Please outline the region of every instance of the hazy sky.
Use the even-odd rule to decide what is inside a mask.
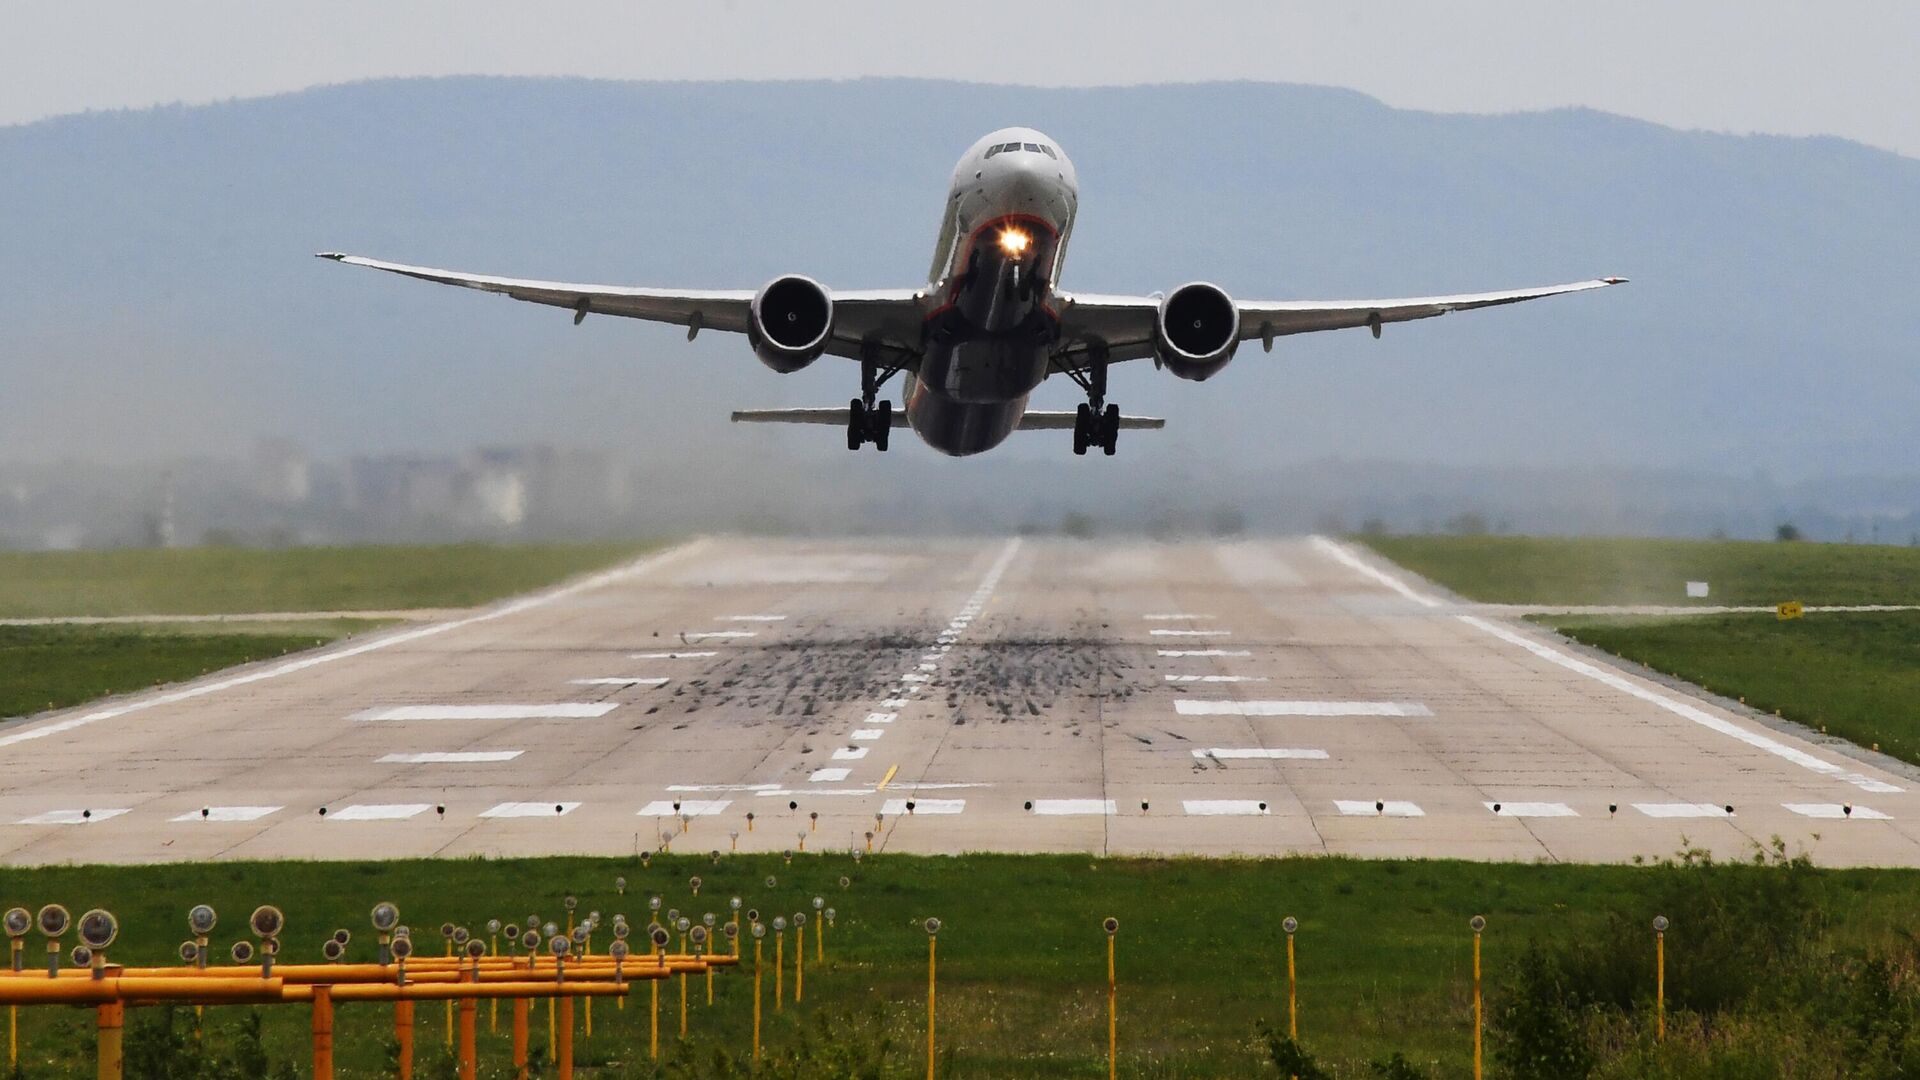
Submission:
[[[1023,0],[914,5],[891,2],[796,3],[791,0],[529,3],[524,0],[331,0],[320,4],[256,0],[73,0],[58,4],[12,5],[0,44],[0,125],[81,110],[252,96],[371,77],[454,74],[573,75],[636,79],[793,78],[913,75],[1049,85],[1236,79],[1314,83],[1357,88],[1397,106],[1447,111],[1502,111],[1581,104],[1681,127],[1843,136],[1920,157],[1920,3],[1858,0],[1612,0],[1583,4],[1519,0],[1276,2],[1047,3]]]

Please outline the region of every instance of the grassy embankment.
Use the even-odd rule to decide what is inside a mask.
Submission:
[[[642,544],[521,545],[517,546],[449,545],[256,550],[219,548],[0,554],[0,618],[223,614],[465,607],[525,591],[617,562],[645,550]],[[375,620],[311,619],[307,620],[0,627],[0,717],[15,716],[196,676],[229,665],[283,654],[381,625]]]
[[[394,899],[432,952],[443,920],[473,927],[536,913],[563,923],[562,894],[577,894],[581,911],[623,912],[644,925],[649,893],[697,917],[737,893],[766,917],[807,908],[816,892],[839,910],[822,966],[808,940],[805,1004],[773,1013],[771,971],[766,980],[770,1065],[759,1076],[923,1076],[926,916],[942,918],[939,953],[942,1074],[955,1077],[1092,1077],[1105,1075],[1105,915],[1118,916],[1122,1075],[1170,1077],[1275,1076],[1259,1025],[1285,1030],[1284,914],[1297,915],[1302,1043],[1340,1076],[1379,1076],[1367,1063],[1401,1052],[1421,1075],[1466,1076],[1471,1055],[1471,914],[1486,914],[1485,959],[1496,1062],[1539,1050],[1590,1054],[1600,1077],[1641,1074],[1651,1059],[1652,915],[1669,914],[1670,1057],[1680,1061],[1734,1052],[1782,1064],[1795,1076],[1845,1075],[1847,1034],[1801,1014],[1815,993],[1837,1024],[1865,953],[1911,955],[1910,916],[1920,903],[1920,873],[1816,870],[1803,865],[1598,867],[1288,860],[1128,860],[1078,856],[850,857],[806,854],[785,866],[778,857],[660,856],[645,870],[635,860],[403,861],[362,864],[223,864],[7,871],[0,903],[111,907],[124,927],[112,957],[126,963],[168,963],[192,902],[212,902],[222,915],[216,944],[224,955],[254,904],[274,901],[288,912],[287,960],[312,962],[335,926],[354,930],[353,958],[372,955],[365,913],[376,899]],[[711,1011],[696,981],[690,1042],[677,1047],[678,986],[662,989],[663,1026],[682,1077],[733,1076],[716,1059],[745,1056],[750,1020],[751,967],[721,977]],[[581,1043],[582,1078],[651,1076],[646,1059],[647,994],[643,988],[622,1011],[600,1002],[592,1040]],[[36,1008],[22,1017],[29,1076],[81,1076],[90,1064],[89,1014]],[[346,1006],[337,1023],[341,1076],[385,1076],[392,1017],[386,1006]],[[286,1006],[262,1010],[267,1056],[291,1064],[305,1055],[307,1012]],[[248,1009],[210,1009],[204,1057],[231,1054]],[[422,1076],[444,1072],[441,1006],[420,1007]],[[482,1005],[482,1075],[504,1075],[506,1027],[490,1035]],[[159,1013],[146,1009],[130,1023],[129,1059],[154,1047]],[[1536,985],[1541,970],[1566,972],[1549,992]],[[792,995],[793,931],[787,932],[787,994]],[[1913,1010],[1910,985],[1887,1008]],[[706,879],[698,899],[685,886],[694,872]],[[1796,1070],[1802,1054],[1827,1069]]]
[[[1526,604],[1770,605],[1790,599],[1813,605],[1920,604],[1920,549],[1831,544],[1487,537],[1368,537],[1365,542],[1392,560],[1472,600]],[[1660,617],[1569,615],[1536,615],[1535,620],[1596,647],[1785,717],[1920,764],[1920,612],[1813,612],[1798,620],[1781,620],[1771,613]],[[1706,580],[1713,591],[1707,600],[1685,600],[1686,580]]]

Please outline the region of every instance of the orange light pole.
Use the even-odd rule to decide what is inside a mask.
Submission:
[[[399,1080],[412,1080],[414,1051],[414,1002],[410,1000],[396,1001],[394,1011],[396,1043],[398,1047],[397,1060],[397,1071]]]
[[[311,1010],[311,1027],[314,1080],[333,1080],[333,1067],[334,1014],[330,986],[314,986]]]
[[[516,1080],[529,1080],[528,1027],[530,1001],[525,997],[516,997],[512,1003],[511,1029],[512,1033],[512,1063]]]
[[[936,948],[937,933],[941,924],[939,918],[928,918],[924,925],[929,937],[928,995],[927,1001],[927,1080],[935,1080],[935,1037]]]
[[[559,1080],[573,1080],[574,1065],[573,1042],[573,998],[563,996],[559,1001],[559,1038],[556,1059],[556,1074]]]
[[[1482,1032],[1483,1018],[1481,955],[1481,936],[1486,924],[1484,916],[1476,915],[1469,921],[1473,934],[1473,1008],[1474,1024],[1473,1047],[1473,1080],[1482,1080],[1483,1072]]]
[[[1118,919],[1109,917],[1102,923],[1107,935],[1109,1030],[1109,1080],[1117,1080],[1117,984],[1115,955]]]
[[[1655,932],[1656,952],[1656,1042],[1664,1042],[1665,1026],[1664,985],[1664,934],[1670,924],[1665,915],[1655,917],[1653,924]]]
[[[99,1005],[96,1010],[97,1038],[97,1080],[121,1080],[123,1073],[123,1044],[125,1005],[117,1000]]]

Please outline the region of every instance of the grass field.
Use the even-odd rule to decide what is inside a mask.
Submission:
[[[372,956],[365,912],[378,899],[392,899],[434,952],[441,921],[482,928],[487,918],[522,919],[531,912],[563,923],[562,894],[577,894],[581,911],[624,912],[644,926],[649,893],[697,917],[737,893],[764,915],[806,909],[816,893],[839,910],[822,967],[808,941],[805,1005],[773,1015],[768,973],[769,1045],[790,1056],[817,1023],[861,1057],[892,1047],[876,1071],[815,1063],[781,1075],[913,1076],[922,1069],[927,915],[942,918],[939,960],[943,1074],[958,1077],[1090,1077],[1104,1075],[1105,939],[1099,919],[1117,916],[1123,1076],[1273,1076],[1257,1033],[1261,1020],[1285,1029],[1284,914],[1298,916],[1302,1043],[1344,1075],[1371,1076],[1364,1063],[1400,1051],[1426,1075],[1465,1076],[1470,1058],[1470,914],[1485,914],[1490,1001],[1506,1000],[1528,944],[1605,946],[1642,999],[1651,991],[1652,961],[1647,922],[1656,912],[1673,916],[1668,977],[1679,1027],[1692,1000],[1712,1006],[1712,988],[1734,977],[1723,949],[1755,939],[1747,921],[1780,922],[1760,938],[1800,934],[1822,951],[1897,948],[1920,902],[1920,874],[1746,866],[1594,867],[1292,860],[1113,860],[1074,856],[936,858],[805,854],[794,858],[661,856],[646,870],[635,860],[426,861],[356,864],[227,864],[115,868],[66,867],[5,872],[0,903],[112,908],[124,928],[112,957],[124,963],[169,963],[191,903],[210,902],[220,911],[219,950],[238,938],[253,905],[273,901],[288,913],[286,961],[317,962],[321,940],[337,926],[354,930],[353,957]],[[687,1076],[727,1075],[711,1064],[716,1050],[745,1051],[750,1013],[751,972],[722,975],[712,1011],[697,984]],[[623,1010],[597,1005],[595,1039],[582,1045],[583,1077],[645,1075],[645,991]],[[89,1059],[85,1013],[41,1009],[23,1016],[30,1076],[82,1076]],[[342,1007],[338,1037],[343,1076],[382,1076],[392,1023],[386,1006]],[[266,1049],[280,1062],[304,1055],[306,1010],[290,1007],[266,1010]],[[432,1059],[441,1045],[442,1007],[421,1005],[419,1043]],[[482,1075],[501,1075],[507,1036],[487,1036],[482,1005]],[[214,1009],[209,1047],[227,1046],[243,1008]],[[1637,1032],[1651,1022],[1644,1008],[1630,1007],[1617,1020]],[[678,987],[663,991],[668,1032],[677,1021]],[[694,872],[706,879],[698,899],[685,884]],[[624,897],[612,885],[621,873],[631,882]]]
[[[0,627],[0,718],[26,715],[48,708],[63,708],[95,698],[192,678],[221,668],[312,647],[384,624],[365,620],[322,620],[294,623],[169,624]]]
[[[632,557],[652,545],[631,542],[589,544],[389,546],[268,549],[212,548],[15,553],[0,552],[0,617],[44,617],[340,611],[470,606],[540,587]]]
[[[1543,617],[1538,620],[1584,642],[1727,696],[1745,697],[1747,704],[1880,750],[1910,762],[1920,763],[1920,612],[1814,613],[1798,620],[1782,621],[1771,615],[1709,615],[1654,619],[1623,617]]]
[[[1494,536],[1368,536],[1361,541],[1393,561],[1472,600],[1497,603],[1765,605],[1796,599],[1811,605],[1920,604],[1920,548],[1859,545],[1605,538],[1549,538]],[[1685,581],[1708,581],[1712,594],[1705,600],[1687,600]]]

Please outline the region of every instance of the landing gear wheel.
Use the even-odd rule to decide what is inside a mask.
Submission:
[[[1108,404],[1105,409],[1101,426],[1101,445],[1105,455],[1112,456],[1116,453],[1117,440],[1120,424],[1120,410],[1116,404]]]
[[[866,440],[868,428],[867,408],[861,400],[857,398],[851,400],[847,434],[847,446],[850,451],[858,451]]]
[[[1076,410],[1073,439],[1074,454],[1084,456],[1089,448],[1092,423],[1092,411],[1087,404],[1081,403]]]
[[[869,412],[870,440],[878,451],[886,453],[891,427],[892,405],[891,401],[880,401],[876,407]]]

